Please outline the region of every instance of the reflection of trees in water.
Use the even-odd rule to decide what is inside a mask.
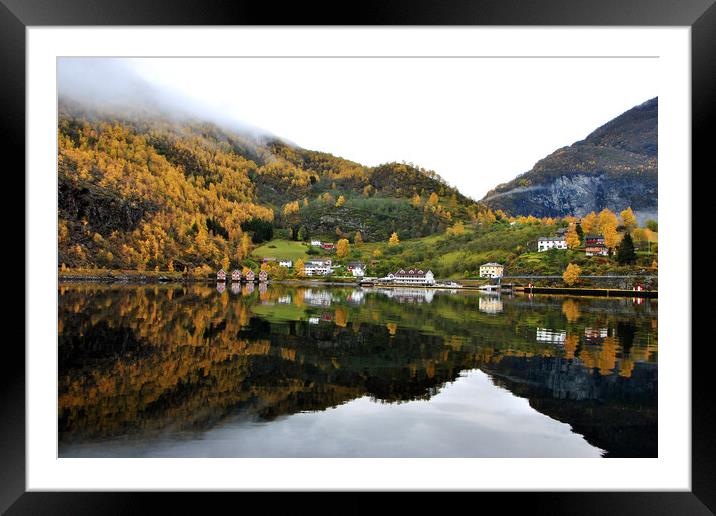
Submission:
[[[595,396],[563,398],[629,404],[633,401],[595,387],[606,378],[619,378],[625,394],[636,384],[634,363],[655,361],[657,338],[649,316],[623,306],[606,314],[583,308],[582,303],[567,310],[580,316],[566,316],[562,300],[536,308],[517,299],[506,302],[499,317],[479,312],[479,296],[436,296],[430,305],[404,304],[368,292],[358,305],[351,303],[353,289],[331,289],[330,318],[321,318],[327,307],[306,304],[305,289],[273,286],[263,291],[217,292],[215,288],[197,286],[105,287],[84,285],[60,288],[59,387],[60,437],[63,442],[131,433],[152,433],[169,427],[191,430],[207,429],[229,415],[266,419],[307,410],[322,410],[365,395],[390,403],[432,397],[446,382],[454,381],[462,370],[481,367],[495,372],[502,364],[534,363],[535,358],[557,360],[571,364],[539,379],[528,379],[528,383],[554,385],[578,370],[588,392],[603,393]],[[539,325],[567,332],[563,343],[537,342],[534,329]],[[584,332],[591,327],[608,327],[607,337],[596,343],[590,342]],[[312,316],[324,319],[317,324],[307,324]],[[656,382],[644,388],[656,393]]]

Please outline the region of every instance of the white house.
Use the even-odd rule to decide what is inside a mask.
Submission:
[[[365,276],[365,264],[358,262],[351,262],[347,264],[347,270],[352,273],[353,277],[361,277]]]
[[[480,266],[479,273],[479,277],[489,277],[493,278],[502,277],[504,270],[504,266],[500,264],[492,262],[490,262]]]
[[[542,252],[547,251],[551,249],[567,249],[567,245],[566,240],[564,236],[557,236],[555,237],[542,237],[538,238],[538,252]]]
[[[322,243],[320,240],[311,240],[310,244],[311,246],[320,247]]]
[[[293,263],[291,260],[280,260],[278,265],[289,268],[292,267]]]
[[[385,279],[393,283],[411,285],[431,285],[435,284],[434,274],[430,270],[424,271],[421,269],[401,269],[397,271],[389,273]]]
[[[313,260],[307,261],[304,265],[304,272],[306,276],[323,276],[331,274],[332,270],[331,264],[331,260]]]

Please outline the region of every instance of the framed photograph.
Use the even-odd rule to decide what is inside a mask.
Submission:
[[[132,493],[294,491],[465,491],[498,498],[501,505],[545,513],[689,514],[714,513],[713,405],[706,384],[707,350],[692,345],[692,319],[702,305],[692,298],[692,169],[714,167],[705,136],[714,123],[716,9],[711,1],[598,3],[412,2],[365,5],[348,20],[312,5],[286,8],[230,2],[65,2],[0,0],[4,142],[26,171],[17,188],[25,191],[25,349],[14,347],[2,378],[4,434],[0,444],[0,507],[9,514],[125,512],[132,509]]]

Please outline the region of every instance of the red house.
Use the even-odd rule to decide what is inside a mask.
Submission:
[[[606,247],[604,237],[600,235],[585,235],[585,254],[588,256],[608,256],[608,248]]]
[[[261,270],[259,273],[258,278],[259,283],[263,283],[267,282],[268,278],[267,272],[265,270]]]
[[[226,279],[226,272],[222,269],[220,269],[217,273],[217,281],[225,281]]]
[[[246,281],[246,282],[253,283],[255,280],[255,273],[252,271],[250,270],[245,273],[244,277]]]
[[[235,269],[232,273],[231,277],[232,281],[240,281],[241,279],[241,271],[237,269]]]

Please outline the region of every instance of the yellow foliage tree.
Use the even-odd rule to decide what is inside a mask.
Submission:
[[[357,246],[361,245],[363,242],[362,236],[359,230],[355,232],[353,243]]]
[[[298,201],[294,201],[284,205],[282,209],[282,213],[284,216],[288,216],[294,213],[297,213],[300,209]]]
[[[626,229],[626,230],[630,232],[637,227],[637,221],[635,216],[630,206],[624,210],[620,214],[622,220],[622,224]]]
[[[422,202],[420,195],[416,193],[412,199],[411,204],[416,208],[421,206]]]
[[[294,266],[295,272],[298,277],[305,277],[305,264],[303,260],[299,259],[295,262]]]
[[[344,205],[345,203],[345,199],[343,195],[340,195],[337,200],[335,205],[336,207],[340,207]]]
[[[434,192],[429,196],[428,203],[428,204],[432,206],[436,206],[437,205],[439,200],[438,195]]]
[[[168,263],[168,271],[170,272],[174,272],[174,264],[173,259],[170,259]]]
[[[581,222],[581,226],[583,231],[585,235],[590,234],[597,230],[597,216],[595,212],[591,212],[583,217],[582,216]]]
[[[565,237],[565,241],[569,249],[574,249],[580,246],[580,242],[579,236],[576,231],[576,227],[574,225],[570,225],[570,227]]]
[[[242,260],[248,257],[251,247],[251,240],[248,234],[244,233],[242,236],[241,241],[239,248],[239,252],[240,260]]]
[[[563,274],[563,280],[567,286],[571,286],[575,284],[578,280],[581,273],[581,269],[578,265],[570,263],[566,268]]]
[[[336,247],[336,254],[338,258],[345,258],[349,253],[350,249],[350,245],[348,239],[343,238],[338,241]]]
[[[457,221],[454,226],[447,228],[446,233],[446,234],[451,235],[463,235],[465,231],[464,225],[462,221]]]
[[[395,246],[399,245],[400,241],[397,233],[393,232],[388,242],[389,247],[390,246]]]

